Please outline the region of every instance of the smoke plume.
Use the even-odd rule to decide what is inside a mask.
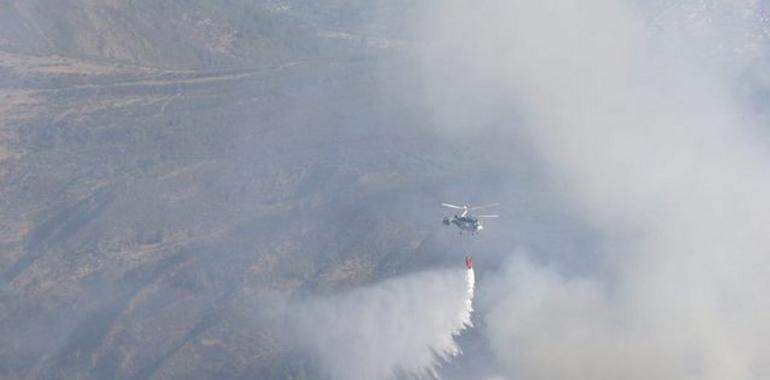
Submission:
[[[454,338],[471,325],[472,302],[475,282],[473,268],[465,271],[453,270],[431,271],[388,280],[381,283],[329,298],[309,300],[297,306],[293,313],[298,316],[296,326],[299,340],[316,351],[324,368],[331,378],[343,380],[366,379],[389,379],[399,374],[417,377],[438,377],[436,370],[439,365],[460,354],[461,350]]]
[[[481,2],[451,0],[436,6],[425,21],[430,50],[427,54],[435,111],[455,129],[497,121],[516,109],[517,116],[502,137],[526,139],[546,163],[550,176],[565,184],[564,192],[582,211],[585,223],[598,232],[598,262],[590,273],[575,275],[557,261],[536,264],[519,256],[481,288],[492,293],[481,307],[488,309],[488,339],[500,365],[512,379],[762,379],[770,377],[770,303],[763,294],[770,283],[770,186],[767,132],[757,124],[758,116],[737,89],[755,85],[742,83],[763,56],[768,34],[762,3],[751,1],[692,1],[674,2],[493,0]]]

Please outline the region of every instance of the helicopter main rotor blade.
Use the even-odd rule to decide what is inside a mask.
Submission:
[[[498,203],[493,203],[495,204],[490,204],[482,206],[480,206],[470,207],[469,210],[476,210],[493,207],[501,205]]]
[[[479,218],[497,218],[500,216],[498,215],[477,215],[474,217]]]
[[[458,206],[446,203],[442,203],[441,205],[445,207],[453,208],[456,209],[463,210],[466,208],[464,207]]]

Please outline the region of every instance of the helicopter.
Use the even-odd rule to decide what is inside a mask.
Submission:
[[[469,232],[473,235],[480,233],[483,229],[482,225],[478,220],[482,218],[496,218],[500,215],[478,215],[474,216],[470,214],[470,211],[483,209],[496,206],[499,204],[493,204],[482,206],[471,207],[466,205],[464,206],[458,206],[446,203],[441,203],[442,206],[459,210],[463,210],[461,214],[443,218],[443,224],[448,226],[452,224],[456,225],[460,230],[460,235],[464,231]]]

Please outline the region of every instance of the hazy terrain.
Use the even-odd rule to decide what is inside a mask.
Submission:
[[[2,283],[0,297],[0,378],[316,378],[313,361],[290,342],[279,312],[291,295],[333,292],[446,262],[461,267],[463,252],[451,249],[455,235],[441,229],[439,204],[450,193],[456,202],[470,196],[481,202],[496,193],[473,182],[501,182],[484,163],[491,153],[437,134],[423,95],[412,34],[404,26],[415,7],[407,3],[287,2],[154,1],[111,2],[85,1],[5,1],[0,4],[0,179],[0,235]],[[467,142],[492,143],[493,138],[483,137]]]
[[[451,282],[467,253],[478,259],[474,327],[456,338],[464,353],[438,370],[445,379],[765,379],[770,306],[763,298],[770,272],[766,256],[770,185],[768,181],[769,9],[759,1],[542,1],[356,1],[0,0],[0,379],[328,379],[335,373],[388,373],[395,370],[372,358],[405,356],[402,347],[424,348],[420,339],[447,316],[430,314],[443,307],[444,286],[462,294],[464,283]],[[482,234],[471,239],[441,225],[441,203],[502,203]],[[307,335],[320,347],[343,335],[339,352],[308,349]],[[287,313],[313,309],[320,315],[299,315],[299,334]],[[372,341],[346,345],[360,335]],[[414,299],[422,308],[399,304]]]

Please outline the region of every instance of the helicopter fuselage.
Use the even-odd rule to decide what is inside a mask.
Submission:
[[[455,214],[453,218],[445,217],[442,223],[448,226],[454,224],[460,229],[460,234],[464,231],[469,232],[473,235],[480,233],[483,229],[483,227],[479,221],[480,218],[497,218],[499,215],[480,215],[472,216],[469,211],[483,209],[496,206],[499,204],[491,204],[483,206],[477,206],[473,207],[466,205],[462,206],[446,203],[440,204],[445,207],[463,211],[460,215]]]
[[[444,224],[447,225],[454,224],[462,231],[470,232],[471,234],[475,234],[480,232],[483,230],[483,226],[479,223],[478,219],[470,215],[462,216],[455,215],[451,218],[444,218]]]

